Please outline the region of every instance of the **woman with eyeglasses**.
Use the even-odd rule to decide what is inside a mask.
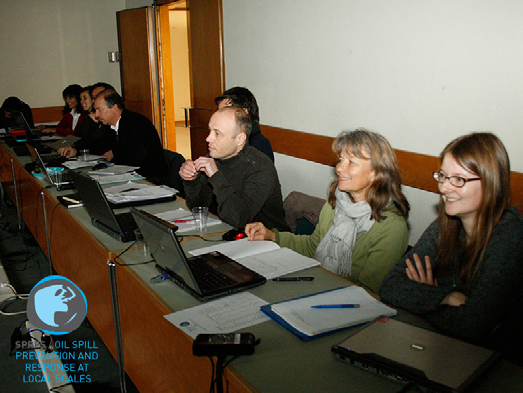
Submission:
[[[443,333],[471,342],[485,343],[523,294],[523,218],[514,207],[510,207],[510,168],[508,156],[502,142],[492,133],[473,133],[458,138],[449,143],[440,155],[441,165],[440,170],[433,173],[441,195],[438,219],[429,226],[412,250],[406,254],[384,280],[380,291],[381,299],[385,302],[420,314],[432,325]]]

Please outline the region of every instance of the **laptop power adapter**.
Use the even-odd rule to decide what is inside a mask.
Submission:
[[[228,334],[199,334],[193,342],[193,356],[229,356],[250,355],[254,353],[255,345],[255,336],[251,333],[232,333]]]

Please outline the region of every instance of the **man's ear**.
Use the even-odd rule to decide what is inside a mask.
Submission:
[[[237,145],[240,146],[246,143],[247,139],[247,135],[243,132],[241,132],[237,135],[236,139],[237,141]]]

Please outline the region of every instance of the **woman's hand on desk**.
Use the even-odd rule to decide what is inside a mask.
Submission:
[[[432,266],[431,261],[429,256],[425,256],[425,267],[424,267],[418,254],[413,254],[414,265],[411,260],[407,258],[406,261],[407,268],[406,269],[406,274],[409,279],[420,283],[424,283],[430,285],[438,286],[437,279],[433,279]]]
[[[36,128],[42,133],[52,133],[56,132],[56,128],[54,128],[48,127],[44,125],[40,125]]]
[[[275,241],[275,233],[272,231],[266,228],[263,224],[259,222],[254,222],[256,223],[251,223],[246,225],[245,230],[246,235],[247,233],[248,240],[252,241],[261,240],[266,240]]]

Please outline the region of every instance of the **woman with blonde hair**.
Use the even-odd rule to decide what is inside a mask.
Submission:
[[[379,134],[362,129],[342,133],[333,141],[333,150],[337,155],[336,178],[331,185],[327,203],[323,206],[317,227],[312,235],[300,235],[268,229],[260,223],[247,224],[245,230],[250,240],[271,240],[283,247],[287,247],[307,256],[316,258],[323,267],[371,290],[377,292],[384,277],[404,253],[408,243],[408,230],[406,222],[409,210],[409,205],[401,190],[401,181],[394,152],[385,138]]]
[[[492,133],[473,133],[458,138],[449,143],[440,155],[441,167],[434,174],[441,196],[438,219],[429,226],[415,246],[395,267],[384,280],[380,293],[382,300],[388,303],[422,315],[436,328],[446,334],[469,341],[479,343],[485,342],[523,293],[521,282],[523,275],[523,223],[521,215],[514,207],[510,207],[510,168],[508,156],[502,142]]]

